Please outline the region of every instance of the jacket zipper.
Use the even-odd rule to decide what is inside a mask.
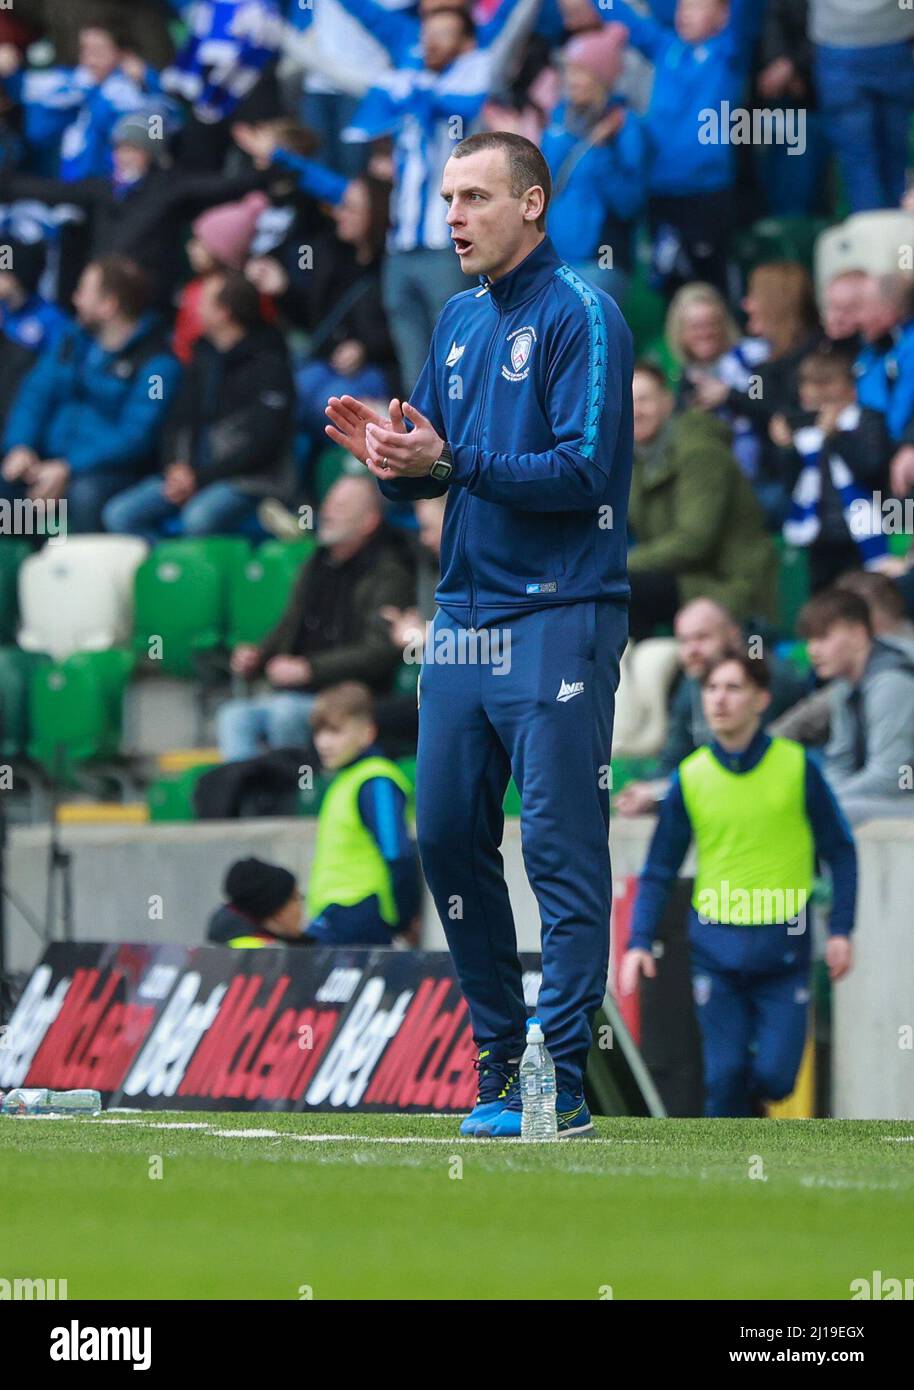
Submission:
[[[490,388],[490,366],[495,345],[501,325],[502,311],[494,301],[490,300],[497,313],[496,324],[488,347],[484,369],[483,395],[477,415],[473,439],[474,448],[478,445],[479,438]],[[467,561],[465,541],[468,507],[465,512],[461,536],[461,552],[470,584],[471,597],[470,630],[475,630],[477,621],[476,588],[471,568]]]

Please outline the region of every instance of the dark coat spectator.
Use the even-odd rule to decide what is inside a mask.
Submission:
[[[231,532],[253,515],[258,497],[288,494],[295,478],[291,444],[294,392],[287,350],[281,333],[261,322],[258,292],[240,274],[214,274],[207,283],[200,307],[206,334],[198,343],[163,438],[164,477],[154,477],[116,498],[104,512],[107,529],[155,538],[161,525],[180,517],[183,531],[202,535]]]

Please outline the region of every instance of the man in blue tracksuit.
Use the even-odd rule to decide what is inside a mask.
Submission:
[[[608,847],[608,773],[619,662],[627,637],[626,515],[632,464],[632,339],[615,302],[564,266],[544,231],[551,178],[539,150],[521,137],[494,131],[461,141],[445,168],[442,185],[453,243],[465,274],[480,276],[478,284],[451,299],[442,311],[411,403],[391,402],[389,423],[349,397],[329,401],[330,436],[365,460],[389,498],[410,499],[447,494],[438,603],[421,673],[416,815],[420,855],[469,1005],[481,1072],[478,1103],[461,1132],[515,1136],[520,1130],[517,1072],[526,1019],[514,924],[499,849],[504,827],[502,800],[512,771],[521,793],[525,866],[541,912],[543,980],[537,1008],[556,1067],[560,1134],[590,1131],[582,1083],[594,1012],[603,998],[608,959],[611,880]]]
[[[703,682],[703,709],[713,740],[684,759],[671,781],[641,877],[629,945],[619,975],[623,995],[635,989],[639,974],[656,974],[652,949],[668,897],[691,840],[696,844],[696,867],[689,926],[694,999],[703,1045],[707,1116],[751,1116],[761,1102],[782,1099],[793,1090],[807,1037],[811,940],[807,909],[817,855],[831,867],[833,898],[826,959],[833,982],[850,970],[856,890],[856,855],[850,828],[819,768],[799,744],[763,733],[760,720],[770,701],[770,675],[763,660],[728,651],[712,665]]]

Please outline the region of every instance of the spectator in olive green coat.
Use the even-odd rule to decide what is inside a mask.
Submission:
[[[762,510],[732,453],[730,427],[700,410],[673,415],[674,398],[659,370],[641,363],[634,373],[635,458],[629,513],[633,544],[628,560],[632,591],[630,633],[635,640],[650,635],[657,624],[670,624],[680,606],[698,596],[710,597],[729,609],[740,622],[775,618],[777,561],[773,540],[766,530]]]

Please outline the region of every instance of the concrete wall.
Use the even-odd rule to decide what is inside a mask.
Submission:
[[[74,933],[77,939],[139,940],[197,942],[204,938],[207,917],[221,900],[220,887],[226,868],[234,859],[251,853],[287,866],[305,884],[313,853],[315,822],[309,818],[116,827],[67,827],[61,841],[73,854]],[[914,1118],[914,1050],[902,1029],[914,1027],[914,822],[873,822],[858,831],[860,874],[856,970],[834,991],[834,1114],[848,1118]],[[13,893],[36,918],[44,919],[49,834],[46,827],[22,827],[10,830],[6,874]],[[539,925],[536,904],[524,873],[518,820],[507,821],[502,853],[521,949],[539,949]],[[611,847],[614,877],[619,881],[641,869],[653,824],[651,819],[619,820],[612,822]],[[9,969],[29,970],[40,956],[44,946],[12,903],[7,903]],[[423,945],[432,950],[445,948],[444,934],[429,899],[425,900]],[[150,900],[157,895],[162,901],[162,919],[150,915]]]

